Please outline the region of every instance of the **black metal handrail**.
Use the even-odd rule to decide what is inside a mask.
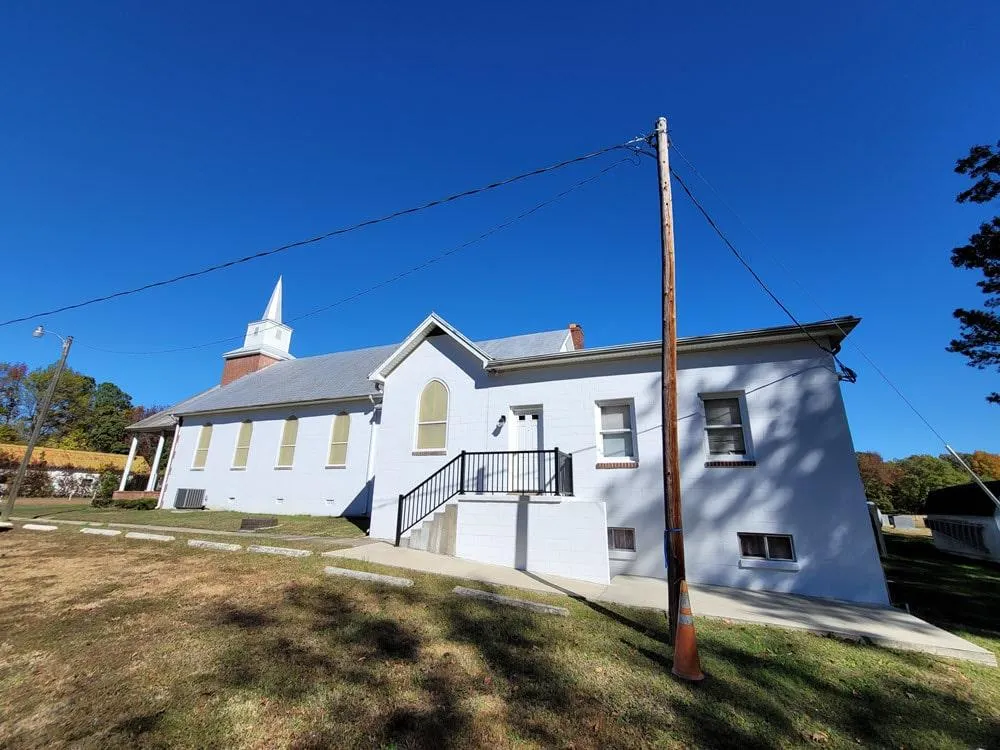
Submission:
[[[524,495],[573,495],[572,455],[555,448],[551,450],[483,452],[462,452],[408,493],[399,495],[395,543],[398,547],[402,535],[455,496],[468,493],[506,493]]]

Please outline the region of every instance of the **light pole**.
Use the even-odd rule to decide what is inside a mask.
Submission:
[[[47,389],[38,408],[23,458],[11,485],[9,492],[0,515],[0,527],[11,528],[8,520],[19,492],[28,468],[32,454],[48,412],[57,384],[65,365],[73,340],[72,336],[63,337],[53,332],[45,330],[40,324],[32,333],[33,337],[40,338],[47,333],[57,336],[62,342],[62,353]]]

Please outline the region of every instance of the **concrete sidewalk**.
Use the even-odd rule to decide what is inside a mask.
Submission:
[[[700,616],[814,632],[901,650],[916,651],[997,666],[994,653],[897,609],[862,606],[790,595],[711,586],[691,586],[693,612]],[[660,609],[666,609],[667,587],[665,580],[624,576],[615,576],[609,585],[523,571],[405,548],[398,548],[384,542],[368,540],[368,544],[322,553],[326,557],[358,560],[383,565],[553,594],[562,594],[594,602]]]

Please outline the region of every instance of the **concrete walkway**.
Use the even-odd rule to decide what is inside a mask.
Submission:
[[[997,666],[996,656],[991,652],[907,613],[891,608],[870,607],[790,595],[711,586],[691,586],[692,610],[700,616],[814,632],[901,650],[916,651]],[[665,580],[624,576],[617,576],[607,585],[495,566],[406,548],[397,548],[385,542],[368,540],[367,544],[322,553],[327,557],[358,560],[383,565],[553,594],[563,594],[597,603],[610,603],[649,608],[666,609],[667,588]]]

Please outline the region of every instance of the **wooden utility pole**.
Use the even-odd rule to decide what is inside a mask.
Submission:
[[[677,347],[674,240],[671,185],[668,154],[667,119],[662,117],[656,121],[655,132],[660,198],[662,261],[662,421],[663,476],[666,531],[666,555],[669,597],[668,608],[669,629],[671,642],[676,644],[678,617],[681,593],[681,583],[685,578],[685,568],[682,525],[681,486],[678,447],[677,372]]]
[[[9,518],[29,467],[31,457],[48,413],[49,407],[65,365],[73,340],[72,336],[62,338],[62,353],[49,384],[37,409],[32,430],[21,462],[9,489],[9,493],[0,512],[0,523],[9,528]],[[39,326],[32,335],[38,338],[46,333],[43,327]]]

